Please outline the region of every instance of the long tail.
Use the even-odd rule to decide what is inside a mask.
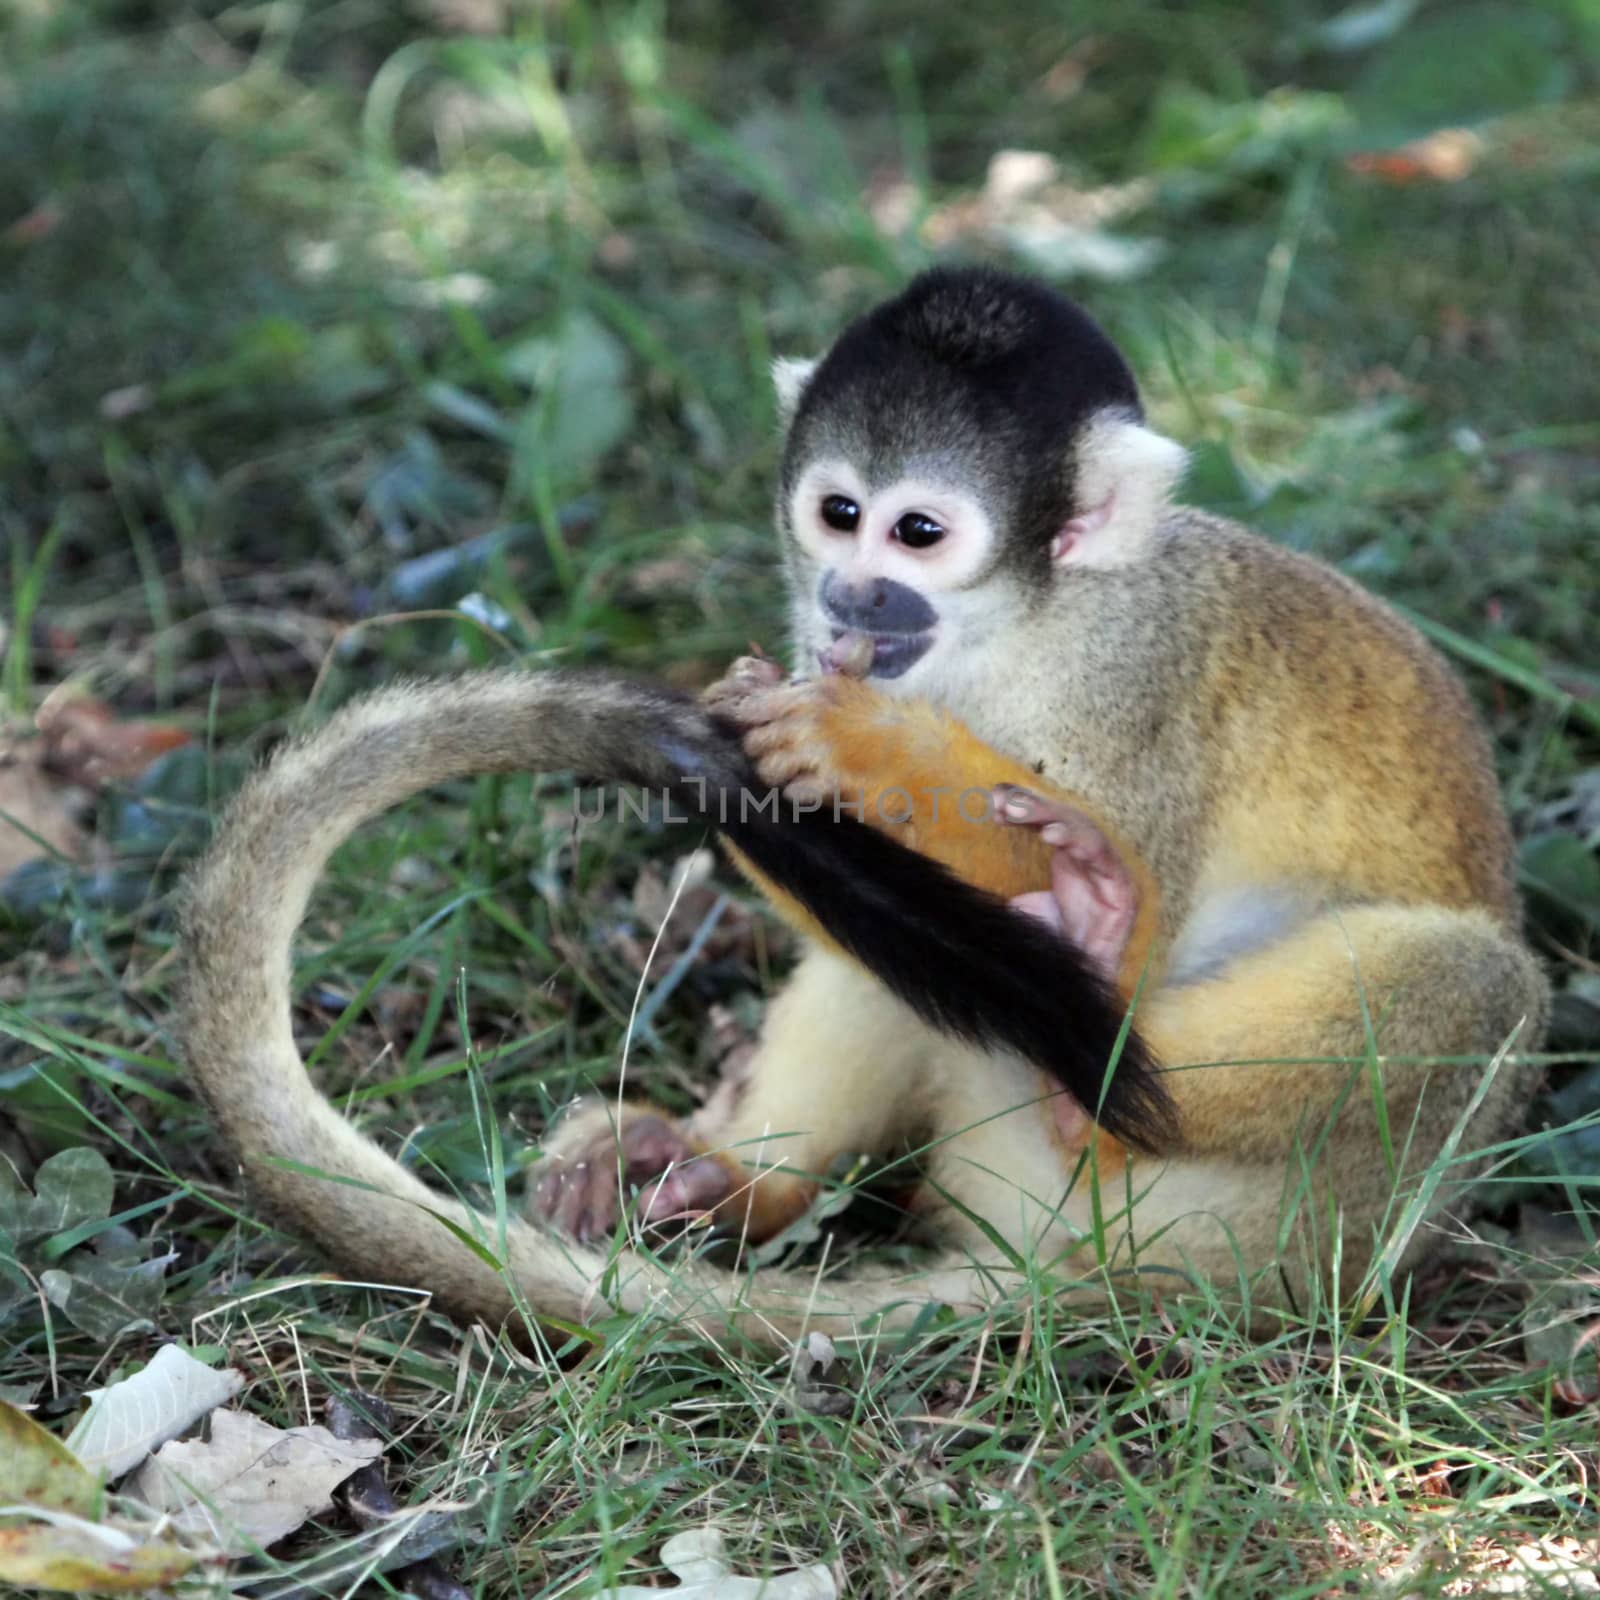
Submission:
[[[433,1190],[353,1129],[313,1087],[292,1037],[290,943],[329,854],[362,823],[428,786],[478,773],[555,769],[666,788],[714,822],[725,808],[729,833],[761,870],[795,896],[844,947],[937,1025],[979,1041],[1010,1045],[1060,1073],[1060,1040],[1091,1024],[1098,1051],[1091,1080],[1085,1051],[1068,1052],[1073,1090],[1113,1130],[1145,1135],[1161,1128],[1165,1099],[1135,1043],[1102,1101],[1100,1077],[1118,1022],[1104,991],[1075,983],[1070,950],[998,902],[864,826],[739,815],[722,797],[748,779],[736,741],[684,697],[611,678],[509,671],[385,689],[345,709],[314,734],[289,744],[239,792],[186,893],[182,933],[188,961],[178,1030],[190,1072],[253,1184],[281,1214],[336,1260],[374,1279],[423,1285],[451,1310],[494,1323],[515,1315],[519,1298],[537,1314],[581,1321],[608,1307],[631,1312],[662,1303],[693,1324],[726,1330],[731,1319],[759,1339],[787,1338],[799,1325],[855,1320],[898,1304],[984,1301],[984,1278],[950,1258],[924,1274],[859,1277],[824,1285],[763,1272],[757,1289],[726,1273],[583,1250],[515,1218],[501,1234],[489,1220]],[[501,1269],[459,1240],[458,1231],[475,1237]]]

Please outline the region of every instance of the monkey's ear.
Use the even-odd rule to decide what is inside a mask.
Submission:
[[[786,428],[792,420],[805,389],[819,363],[814,359],[780,357],[773,361],[771,369],[780,425]]]
[[[1075,452],[1075,513],[1057,534],[1051,548],[1054,559],[1063,564],[1103,567],[1125,566],[1144,557],[1186,467],[1188,454],[1181,446],[1124,412],[1105,411],[1091,417],[1080,433]]]

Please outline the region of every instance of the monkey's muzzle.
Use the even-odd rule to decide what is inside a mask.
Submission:
[[[831,569],[822,578],[817,599],[833,633],[833,644],[819,655],[822,670],[860,677],[896,678],[905,672],[931,647],[937,613],[925,597],[905,584],[881,577],[854,585]]]

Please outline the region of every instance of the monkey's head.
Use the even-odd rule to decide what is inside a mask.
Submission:
[[[935,692],[946,669],[977,648],[1001,639],[1086,573],[1143,560],[1185,459],[1180,447],[1145,427],[1134,377],[1111,342],[1075,303],[1038,282],[986,269],[940,269],[918,276],[904,292],[850,325],[821,361],[779,360],[773,373],[787,434],[776,513],[788,557],[799,664],[906,681],[907,693]]]

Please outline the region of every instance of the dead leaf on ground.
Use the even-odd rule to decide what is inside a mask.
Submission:
[[[99,1481],[63,1442],[13,1406],[0,1401],[0,1583],[68,1592],[98,1592],[151,1589],[167,1584],[194,1565],[195,1555],[165,1541],[147,1542],[143,1530],[122,1522],[93,1520],[105,1501]]]
[[[243,1385],[243,1376],[232,1369],[210,1369],[175,1345],[167,1345],[139,1372],[105,1389],[89,1392],[90,1409],[72,1430],[66,1444],[89,1469],[110,1480],[123,1476],[154,1450],[183,1432],[200,1418],[236,1394]]]
[[[160,756],[190,743],[189,735],[175,726],[147,721],[119,722],[106,704],[86,696],[46,702],[36,715],[36,726],[45,748],[44,768],[68,783],[90,788],[111,779],[135,778]]]
[[[0,1504],[20,1504],[80,1515],[92,1514],[101,1499],[101,1488],[98,1481],[59,1439],[14,1406],[0,1400]]]
[[[693,948],[696,963],[738,958],[755,959],[753,914],[728,897],[713,879],[717,859],[709,849],[689,853],[675,863],[667,876],[652,862],[642,868],[632,893],[632,908],[639,929],[619,932],[614,939],[616,948],[634,972],[641,973],[648,967],[659,975]]]
[[[58,229],[66,215],[65,209],[53,199],[46,199],[22,215],[9,222],[0,233],[0,238],[14,245],[31,245],[49,237]]]
[[[160,756],[189,742],[189,736],[178,728],[158,723],[117,721],[109,708],[95,699],[78,697],[46,702],[39,710],[32,731],[19,724],[0,725],[0,882],[25,863],[54,856],[79,863],[87,857],[89,839],[80,822],[90,792],[109,780],[134,778]]]
[[[1141,179],[1118,185],[1081,188],[1064,179],[1056,159],[1041,151],[1003,150],[991,158],[982,190],[958,198],[929,212],[920,230],[925,241],[937,249],[978,241],[1021,253],[1042,271],[1060,275],[1073,273],[1113,280],[1134,276],[1152,267],[1164,249],[1160,240],[1109,233],[1107,225],[1148,205],[1155,193],[1154,183]],[[881,226],[900,213],[887,201]]]
[[[1349,171],[1395,185],[1404,185],[1422,182],[1453,183],[1462,181],[1475,170],[1483,151],[1483,142],[1477,134],[1463,128],[1445,128],[1393,150],[1356,152],[1347,157],[1345,164]]]
[[[834,1342],[819,1331],[811,1331],[804,1340],[797,1341],[791,1353],[788,1394],[788,1401],[796,1411],[822,1415],[848,1415],[855,1407],[858,1397],[847,1385],[829,1380],[829,1374],[837,1358]]]
[[[0,1579],[22,1588],[74,1593],[143,1592],[165,1587],[194,1567],[198,1556],[172,1543],[144,1540],[137,1532],[109,1523],[96,1523],[60,1512],[42,1513],[26,1522],[10,1525],[10,1508],[0,1508]]]
[[[169,1442],[137,1472],[126,1491],[156,1510],[170,1514],[179,1533],[205,1536],[227,1556],[242,1556],[276,1543],[315,1515],[332,1508],[334,1490],[351,1475],[383,1454],[379,1440],[341,1440],[319,1423],[283,1430],[244,1412],[224,1408],[211,1414],[209,1439]]]
[[[829,1569],[819,1564],[765,1578],[743,1577],[732,1572],[725,1559],[723,1535],[716,1529],[703,1528],[686,1531],[665,1542],[659,1554],[663,1565],[680,1581],[669,1590],[630,1584],[601,1590],[601,1600],[641,1600],[661,1593],[700,1600],[811,1600],[835,1600],[839,1592]]]
[[[77,821],[84,798],[41,769],[41,743],[13,744],[0,734],[0,882],[28,861],[59,856],[73,862],[85,859],[88,837]]]

